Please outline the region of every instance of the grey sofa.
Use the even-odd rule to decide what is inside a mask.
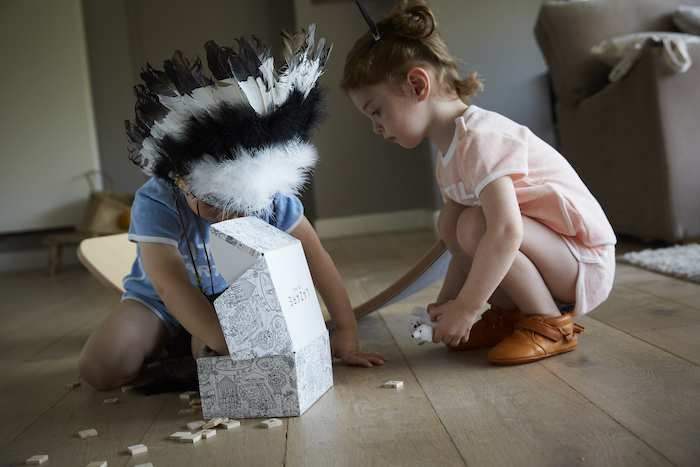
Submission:
[[[611,68],[590,54],[590,48],[606,39],[630,33],[652,31],[676,31],[670,16],[679,5],[700,5],[700,0],[588,0],[569,2],[549,2],[542,5],[535,27],[536,39],[548,65],[556,101],[555,112],[561,152],[569,160],[604,208],[616,232],[644,239],[659,239],[671,242],[700,237],[700,44],[689,44],[687,49],[694,65],[685,73],[673,73],[662,60],[663,48],[648,42],[644,44],[640,58],[626,76],[615,82],[609,82],[607,76]]]

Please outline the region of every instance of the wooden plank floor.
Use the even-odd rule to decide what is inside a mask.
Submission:
[[[259,427],[259,420],[243,420],[240,429],[219,430],[216,437],[191,445],[171,441],[168,436],[198,417],[178,417],[178,410],[186,406],[175,393],[146,397],[114,391],[98,392],[86,385],[70,390],[64,385],[77,379],[77,358],[86,338],[118,299],[80,267],[68,268],[52,279],[40,271],[0,275],[0,467],[22,465],[31,455],[49,454],[49,466],[86,466],[90,461],[107,460],[110,467],[152,462],[154,466],[415,466],[560,466],[700,466],[700,286],[624,265],[618,265],[615,288],[607,302],[577,322],[585,327],[578,350],[536,363],[512,367],[494,367],[486,361],[487,350],[451,352],[441,345],[420,345],[408,335],[411,307],[430,303],[437,294],[439,283],[399,303],[358,320],[363,348],[379,351],[391,359],[387,365],[370,369],[355,368],[334,362],[334,387],[301,417],[285,419],[282,427],[269,430]],[[432,232],[420,231],[324,241],[338,267],[354,304],[362,303],[406,272],[436,240]],[[149,447],[148,453],[131,456],[125,448],[142,442]],[[388,380],[404,380],[405,386],[397,391],[379,387]],[[80,440],[77,432],[95,427],[99,436]],[[119,396],[120,404],[104,407],[102,400]],[[620,250],[638,248],[622,244]]]

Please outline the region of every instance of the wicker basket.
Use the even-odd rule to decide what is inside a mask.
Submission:
[[[134,199],[134,195],[129,193],[118,193],[114,191],[114,183],[111,177],[101,170],[90,170],[85,175],[90,187],[90,196],[82,219],[76,230],[80,232],[87,232],[95,234],[107,234],[122,233],[126,231],[120,227],[120,217],[129,212]],[[108,189],[100,191],[96,190],[94,180],[99,176],[104,180]]]

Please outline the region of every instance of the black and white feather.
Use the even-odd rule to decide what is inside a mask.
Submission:
[[[176,51],[171,60],[165,61],[163,72],[148,65],[141,75],[144,84],[134,88],[137,99],[134,122],[126,121],[127,136],[130,143],[130,157],[146,174],[175,183],[185,191],[228,212],[258,213],[268,210],[275,192],[290,196],[298,195],[318,159],[317,151],[310,142],[311,132],[324,117],[323,102],[324,90],[317,84],[333,45],[326,48],[324,38],[315,43],[315,24],[299,33],[282,32],[285,63],[280,69],[276,69],[269,49],[255,36],[238,39],[238,50],[209,41],[205,45],[208,67],[213,76],[206,77],[200,59],[187,60],[181,51]]]

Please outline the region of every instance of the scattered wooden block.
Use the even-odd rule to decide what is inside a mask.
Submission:
[[[262,426],[268,429],[275,427],[283,425],[282,421],[276,418],[272,418],[261,422]]]
[[[202,432],[200,431],[195,433],[191,433],[180,438],[179,440],[180,442],[189,443],[194,443],[199,442],[202,438]]]
[[[146,446],[142,444],[138,444],[138,445],[131,446],[127,448],[130,454],[135,455],[135,454],[139,454],[147,452],[147,446]]]
[[[135,467],[153,467],[153,464],[149,462],[149,463],[135,465]]]
[[[122,386],[121,389],[122,393],[133,393],[134,390],[134,386],[132,385],[125,385],[127,386]]]
[[[221,425],[220,426],[224,427],[226,429],[230,429],[235,428],[240,426],[240,421],[236,420],[229,420],[227,421],[222,421]]]
[[[103,406],[109,406],[118,404],[119,400],[118,398],[108,398],[110,399],[105,399],[103,402]]]
[[[196,421],[187,423],[187,425],[188,429],[192,430],[196,430],[203,427],[206,423],[205,421],[201,420],[200,421]]]
[[[213,437],[216,436],[216,431],[212,429],[206,429],[201,431],[202,436],[204,439],[208,439]]]
[[[388,388],[399,388],[403,387],[404,384],[403,381],[390,381],[383,384],[383,387]]]
[[[65,385],[66,389],[73,389],[81,386],[81,382],[79,381],[76,382],[68,383]]]
[[[107,467],[107,461],[92,461],[94,462],[90,462],[86,467]]]
[[[201,406],[202,401],[201,400],[200,398],[190,399],[189,405],[192,406],[199,404]]]
[[[194,408],[191,408],[187,409],[182,409],[178,412],[178,416],[180,417],[194,415],[196,411]]]
[[[182,437],[187,435],[191,433],[189,432],[176,432],[170,435],[171,440],[172,439],[174,439],[178,440]]]
[[[203,426],[204,429],[211,429],[217,426],[222,423],[223,419],[221,418],[214,418],[208,422],[204,425]]]
[[[199,394],[195,391],[186,391],[188,392],[181,393],[179,397],[180,397],[181,400],[188,400],[192,398],[197,394]]]
[[[48,455],[35,455],[28,459],[27,458],[26,464],[29,465],[36,465],[41,464],[44,462],[48,461]]]
[[[96,436],[98,435],[97,431],[94,429],[90,429],[88,430],[80,431],[78,432],[79,436],[83,439]]]

